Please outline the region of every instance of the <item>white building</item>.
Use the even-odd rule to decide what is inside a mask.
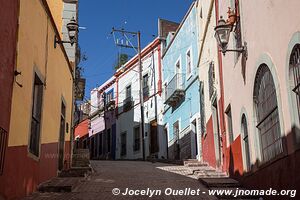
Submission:
[[[117,94],[116,105],[118,106],[117,111],[117,126],[116,149],[116,159],[143,159],[142,133],[141,128],[140,92],[139,69],[138,55],[136,55],[116,72],[116,88]],[[164,131],[162,123],[162,115],[163,101],[161,95],[161,61],[160,40],[157,38],[142,50],[142,66],[143,86],[144,108],[144,120],[145,124],[144,129],[144,144],[145,156],[146,160],[150,156],[158,158],[167,158],[167,136]]]

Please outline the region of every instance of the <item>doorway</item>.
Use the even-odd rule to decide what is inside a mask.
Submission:
[[[58,170],[62,170],[64,166],[64,153],[65,137],[65,118],[66,108],[64,102],[62,102],[61,105],[61,113],[60,126],[59,143],[59,151],[58,166]]]
[[[157,127],[158,129],[156,120],[155,120],[151,122],[150,123],[150,152],[151,154],[156,153],[159,151],[158,144]]]

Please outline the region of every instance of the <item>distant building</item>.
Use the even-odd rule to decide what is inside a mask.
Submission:
[[[89,119],[85,119],[79,123],[75,128],[74,134],[75,142],[75,148],[78,149],[88,149],[89,145],[89,137],[90,121]]]
[[[115,81],[116,81],[115,77],[112,77],[99,87],[91,91],[91,106],[89,118],[90,118],[90,123],[89,136],[90,146],[89,146],[92,159],[115,159],[116,143],[116,129],[115,106],[116,106],[115,101],[116,88]]]
[[[116,105],[118,105],[117,110],[117,138],[116,159],[143,159],[143,143],[141,127],[140,92],[139,69],[138,58],[137,54],[116,72],[116,82],[117,94]],[[157,37],[141,51],[142,63],[142,69],[143,82],[142,80],[144,107],[144,148],[145,160],[148,156],[159,158],[166,158],[167,154],[166,147],[166,136],[163,129],[161,107],[162,109],[161,84],[161,50],[160,41]]]
[[[199,91],[200,85],[198,77],[198,70],[197,66],[198,56],[198,29],[196,25],[197,23],[197,12],[195,7],[195,3],[193,3],[175,33],[170,31],[166,39],[166,47],[162,57],[163,69],[162,67],[163,79],[163,100],[165,105],[162,110],[163,114],[163,124],[168,136],[168,158],[171,159],[182,160],[192,158],[197,158],[200,154],[200,150],[199,146],[201,142],[199,135],[200,101],[200,95]]]

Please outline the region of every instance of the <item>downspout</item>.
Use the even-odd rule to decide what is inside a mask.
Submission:
[[[226,145],[227,147],[226,140],[226,131],[224,113],[224,90],[223,75],[222,56],[219,46],[218,49],[218,62],[219,68],[220,86],[221,93],[220,102],[220,120],[222,120],[221,132],[222,136],[221,134],[222,142],[221,140],[222,150],[222,160],[221,160],[223,165],[222,167],[223,171],[227,171],[227,162],[226,157],[224,160],[224,154],[226,151]],[[219,16],[219,2],[220,1],[216,0],[215,4],[216,12],[216,23],[218,22]]]

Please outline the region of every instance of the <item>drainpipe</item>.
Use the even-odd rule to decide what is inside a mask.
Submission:
[[[224,114],[224,90],[223,75],[222,56],[219,46],[218,48],[218,61],[219,69],[220,85],[221,95],[220,99],[220,103],[221,105],[219,106],[220,110],[220,121],[222,120],[221,132],[221,140],[222,138],[221,145],[222,145],[221,160],[222,169],[223,171],[227,171],[227,158],[223,159],[227,144],[226,143],[226,128]],[[216,12],[216,24],[219,18],[219,0],[216,0],[215,4]]]

